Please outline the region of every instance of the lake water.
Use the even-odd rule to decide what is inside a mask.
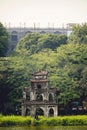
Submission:
[[[87,126],[57,126],[53,127],[45,126],[47,127],[43,126],[45,127],[41,126],[43,127],[39,126],[41,127],[0,127],[0,130],[87,130]]]

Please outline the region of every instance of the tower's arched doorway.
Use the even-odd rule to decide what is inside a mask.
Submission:
[[[54,112],[53,108],[50,108],[49,112],[49,116],[54,116]]]
[[[26,113],[26,117],[28,115],[30,115],[30,109],[27,108],[26,111],[25,115]]]
[[[39,116],[37,115],[44,116],[44,112],[43,109],[39,108],[36,108],[36,112],[35,115],[36,115]]]

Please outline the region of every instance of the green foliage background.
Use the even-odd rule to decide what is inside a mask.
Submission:
[[[40,70],[45,70],[48,72],[49,86],[56,87],[59,91],[58,97],[59,105],[63,105],[63,106],[66,110],[66,107],[70,101],[77,101],[81,102],[87,98],[87,43],[87,24],[85,24],[81,26],[80,25],[73,28],[73,30],[72,34],[68,37],[64,35],[44,34],[34,33],[26,35],[23,39],[20,40],[15,49],[13,53],[8,57],[0,57],[0,105],[0,112],[1,112],[5,114],[14,113],[17,105],[20,109],[19,103],[20,105],[20,99],[22,95],[22,87],[26,86],[30,86],[31,73]]]
[[[8,37],[8,33],[6,29],[3,25],[4,24],[0,23],[0,57],[4,56],[2,57],[6,56],[6,55],[8,48],[9,44],[8,39],[9,35]]]

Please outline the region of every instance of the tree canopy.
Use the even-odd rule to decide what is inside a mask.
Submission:
[[[75,26],[74,26],[71,36],[69,38],[69,43],[74,43],[77,44],[75,43],[83,44],[81,43],[87,44],[87,23],[84,24]]]
[[[0,23],[0,58],[2,56],[3,57],[4,55],[5,57],[8,49],[8,34],[6,28],[2,25],[4,24]]]
[[[67,42],[67,36],[62,34],[61,35],[49,34],[32,33],[30,34],[28,34],[22,39],[20,41],[17,45],[16,49],[16,53],[20,54],[20,53],[24,52],[22,53],[28,52],[28,54],[31,54],[29,55],[36,53],[37,53],[42,50],[42,49],[47,48],[54,50],[62,44],[66,44]]]

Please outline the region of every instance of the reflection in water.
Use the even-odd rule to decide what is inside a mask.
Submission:
[[[0,127],[0,130],[87,130],[87,126],[52,126],[54,127],[46,126],[48,127],[44,126],[39,126],[41,127]]]

